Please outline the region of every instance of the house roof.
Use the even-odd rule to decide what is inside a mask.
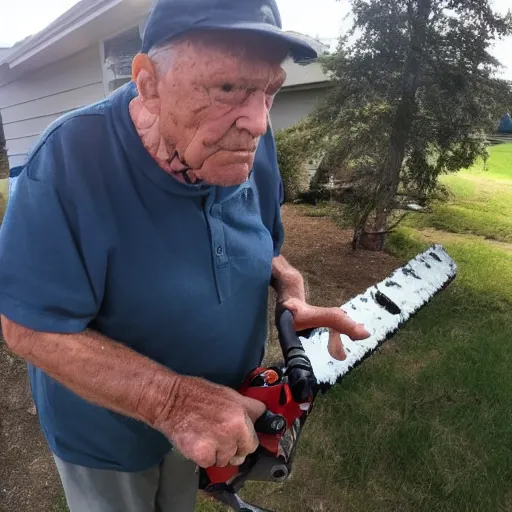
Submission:
[[[13,46],[12,51],[9,55],[3,57],[3,60],[0,60],[0,65],[5,62],[12,63],[18,58],[28,53],[35,48],[49,42],[52,37],[61,34],[68,28],[88,14],[88,13],[97,11],[101,8],[103,4],[107,4],[111,0],[81,0],[69,9],[39,32],[24,39]]]
[[[110,34],[114,34],[143,21],[146,17],[151,7],[152,0],[81,0],[44,29],[21,42],[14,47],[13,51],[4,56],[0,56],[0,83],[14,80],[23,74],[45,66],[58,60],[71,56],[92,45]]]
[[[102,39],[108,34],[112,34],[128,28],[128,24],[141,23],[146,19],[154,0],[81,0],[67,11],[39,32],[26,38],[4,52],[0,48],[0,83],[9,75],[9,82],[24,73],[44,66],[54,61],[70,56]],[[306,35],[294,32],[295,35],[305,40],[316,49],[319,54],[326,52],[329,48],[319,41]],[[310,76],[307,82],[312,81]]]

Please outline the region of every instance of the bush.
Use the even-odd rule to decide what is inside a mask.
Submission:
[[[308,120],[306,119],[288,128],[278,131],[275,136],[277,151],[278,162],[284,187],[285,202],[292,202],[309,189],[309,177],[307,163],[314,158],[318,148],[315,132],[309,127]]]

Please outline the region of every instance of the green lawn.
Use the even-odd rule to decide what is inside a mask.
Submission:
[[[442,181],[455,195],[449,203],[436,205],[433,215],[415,215],[408,221],[406,225],[422,228],[429,227],[454,233],[473,234],[512,243],[512,144],[503,144],[491,148],[486,171],[482,162],[474,165],[472,169],[457,174],[443,177]]]
[[[295,474],[285,485],[250,484],[243,495],[279,512],[445,512],[487,512],[512,511],[512,329],[512,243],[512,194],[512,145],[493,147],[487,173],[475,168],[444,179],[454,194],[449,203],[435,205],[433,214],[414,217],[388,240],[388,250],[404,258],[410,258],[434,242],[442,243],[460,266],[457,280],[420,313],[380,351],[318,402],[302,439]],[[202,502],[200,511],[211,512],[224,509]]]
[[[512,143],[507,143],[490,147],[490,158],[487,164],[487,171],[484,167],[483,163],[479,163],[472,167],[471,173],[477,175],[487,178],[498,179],[502,178],[508,180],[512,179]]]

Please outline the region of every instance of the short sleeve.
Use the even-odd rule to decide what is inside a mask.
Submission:
[[[274,219],[273,241],[274,245],[274,257],[278,257],[280,255],[282,246],[284,241],[284,229],[281,216],[280,206],[276,209],[276,213]]]
[[[46,332],[71,333],[83,331],[95,316],[101,303],[102,291],[95,283],[102,282],[96,274],[105,270],[86,261],[80,247],[73,204],[59,194],[55,185],[32,179],[26,169],[18,176],[14,195],[9,199],[6,213],[0,232],[0,313],[12,321],[34,330]]]
[[[272,167],[272,176],[275,181],[274,184],[275,196],[273,199],[273,203],[275,206],[273,224],[273,229],[274,257],[279,257],[284,240],[284,228],[282,222],[281,211],[281,207],[284,203],[284,184],[280,173],[277,155],[277,150],[274,135],[270,123],[266,136],[268,143],[267,145],[269,152],[270,163]]]

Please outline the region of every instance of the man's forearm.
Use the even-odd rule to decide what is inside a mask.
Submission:
[[[277,302],[282,303],[290,299],[298,299],[304,301],[306,300],[306,294],[305,285],[303,277],[299,271],[289,264],[283,256],[274,257],[272,264],[272,286],[275,290],[277,294]]]
[[[2,326],[4,337],[9,347],[14,353],[42,370],[63,385],[94,404],[104,407],[154,426],[162,412],[167,408],[175,393],[179,376],[153,361],[141,355],[125,346],[95,332],[89,330],[79,334],[61,334],[37,332],[21,326],[2,317]]]
[[[35,332],[2,318],[2,326],[5,339],[13,352],[41,369],[60,383],[92,403],[144,422],[163,433],[172,443],[175,449],[188,459],[205,468],[215,465],[223,467],[229,463],[240,465],[248,454],[257,450],[258,440],[253,424],[265,411],[265,404],[240,394],[236,391],[199,378],[179,375],[123,345],[94,332],[88,331],[74,335]]]

